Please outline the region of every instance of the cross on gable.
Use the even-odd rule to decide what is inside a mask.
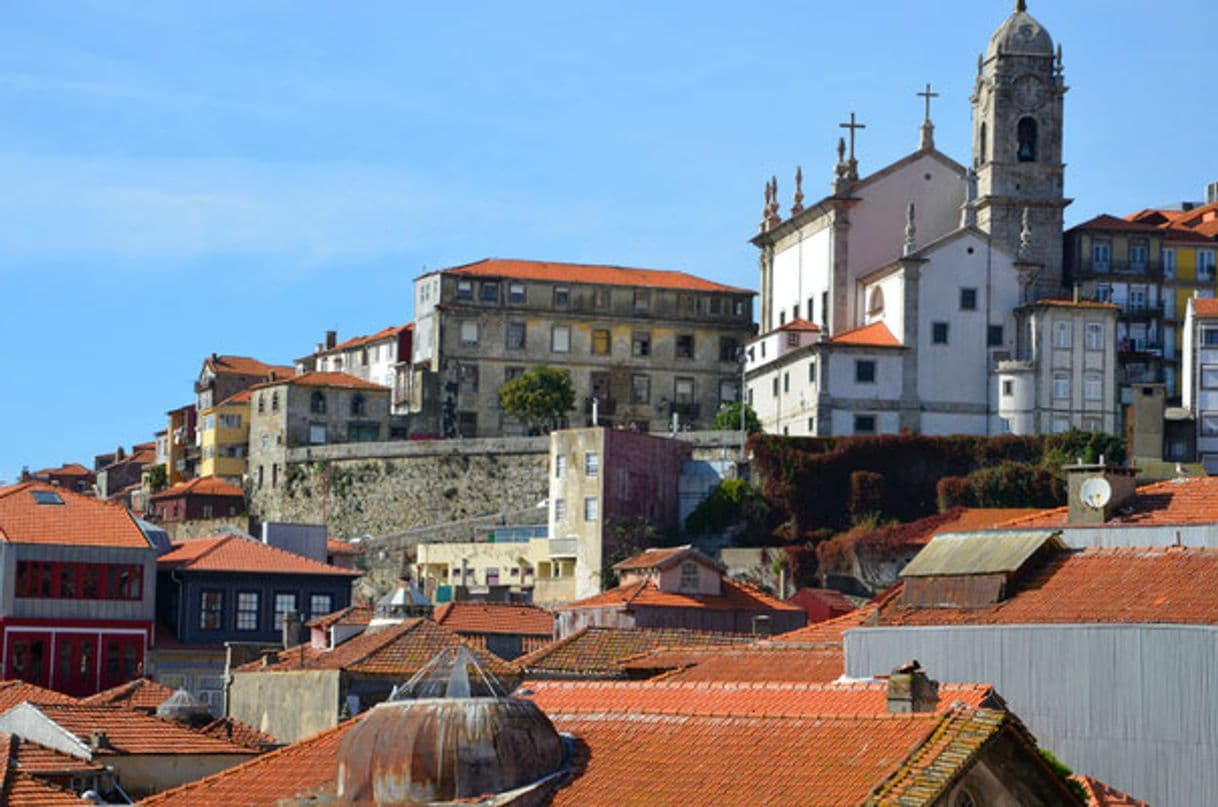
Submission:
[[[838,127],[842,128],[849,129],[849,147],[850,159],[853,160],[855,156],[855,140],[856,130],[867,128],[865,124],[857,123],[855,113],[851,111],[849,123],[840,123]]]
[[[931,85],[928,81],[925,91],[916,93],[917,96],[925,99],[925,121],[929,122],[930,120],[931,99],[940,97],[940,93],[934,92],[931,91]]]

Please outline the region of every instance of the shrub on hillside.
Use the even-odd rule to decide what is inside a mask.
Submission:
[[[980,469],[963,477],[947,477],[938,482],[938,502],[940,510],[961,507],[997,508],[1002,507],[1054,507],[1065,503],[1066,495],[1065,484],[1061,477],[1049,468],[1021,463],[1005,462],[998,465]]]
[[[694,535],[698,535],[723,532],[742,524],[744,528],[743,544],[764,545],[774,526],[772,510],[756,488],[744,479],[726,479],[713,489],[708,495],[688,516],[685,523],[685,532]]]

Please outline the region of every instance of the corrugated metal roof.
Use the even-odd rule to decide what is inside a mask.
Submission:
[[[902,571],[902,577],[990,574],[1015,572],[1034,553],[1051,540],[1058,549],[1064,549],[1059,531],[1038,531],[993,533],[989,532],[955,533],[936,536]]]

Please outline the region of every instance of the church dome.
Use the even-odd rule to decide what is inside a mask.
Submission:
[[[1000,54],[1014,55],[1053,56],[1054,48],[1052,38],[1044,27],[1027,13],[1025,0],[1019,0],[1015,11],[993,34],[986,52],[987,61]]]

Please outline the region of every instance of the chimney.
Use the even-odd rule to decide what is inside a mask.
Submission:
[[[335,347],[337,343],[337,331],[333,330],[327,330],[325,333],[325,346],[327,350]]]
[[[284,614],[282,626],[282,644],[284,651],[300,643],[301,622],[299,614],[295,611],[289,611]]]
[[[93,730],[89,736],[89,748],[94,751],[109,749],[112,747],[108,737],[108,733],[103,730]]]
[[[893,670],[889,676],[887,694],[888,712],[892,714],[904,714],[936,711],[939,700],[938,683],[927,676],[917,660],[913,660]]]
[[[1099,525],[1109,521],[1119,510],[1132,502],[1136,492],[1136,479],[1139,469],[1106,464],[1102,455],[1098,463],[1083,463],[1080,459],[1076,464],[1064,466],[1067,482],[1068,508],[1068,524],[1072,526]]]

